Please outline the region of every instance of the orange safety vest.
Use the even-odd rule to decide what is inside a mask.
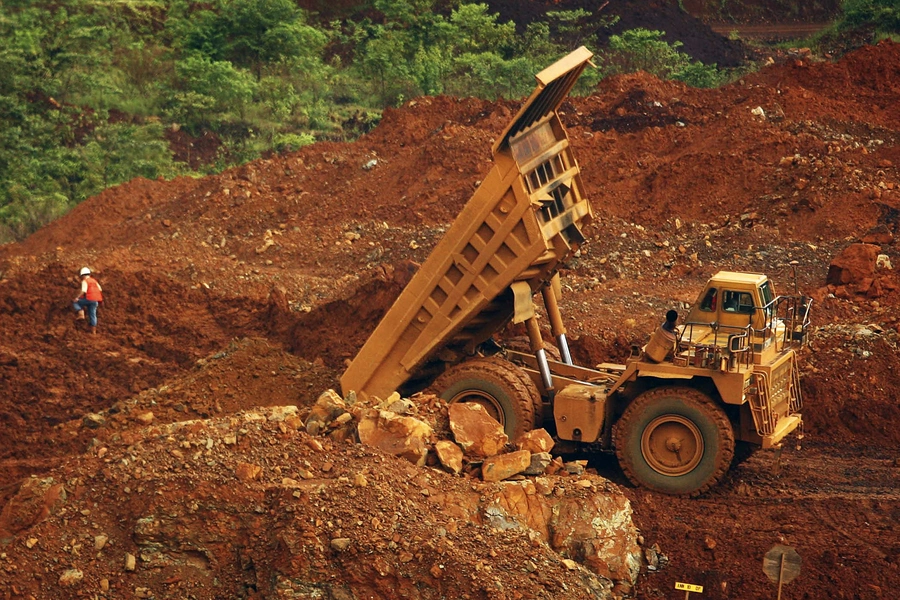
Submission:
[[[103,300],[100,284],[93,278],[89,276],[84,280],[87,282],[87,291],[85,296],[86,300],[100,302]]]

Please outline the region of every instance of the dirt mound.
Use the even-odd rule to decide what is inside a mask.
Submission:
[[[658,227],[675,217],[718,224],[737,221],[742,214],[752,214],[754,221],[801,240],[816,241],[827,231],[832,238],[860,236],[880,222],[896,230],[896,198],[881,193],[897,175],[897,115],[888,109],[897,99],[898,44],[887,43],[858,51],[839,64],[798,62],[790,65],[773,66],[717,91],[696,90],[676,83],[663,83],[639,73],[603,81],[597,94],[574,106],[574,121],[592,132],[573,137],[593,189],[603,189],[603,210],[624,219]]]
[[[778,90],[795,112],[790,116],[797,120],[815,117],[817,121],[832,119],[836,121],[852,121],[853,111],[865,108],[866,114],[863,123],[875,129],[884,128],[881,133],[895,135],[900,116],[895,109],[896,98],[900,87],[900,44],[886,41],[874,46],[865,46],[848,54],[836,63],[827,62],[815,63],[794,60],[774,68],[763,70],[748,79],[759,85]]]
[[[3,553],[3,568],[15,581],[7,578],[0,589],[14,596],[58,597],[67,592],[135,597],[324,598],[605,598],[613,584],[581,567],[573,567],[511,518],[500,528],[489,519],[503,519],[503,505],[492,506],[487,497],[503,498],[502,484],[473,483],[356,445],[336,444],[298,432],[296,412],[282,408],[238,413],[216,419],[149,427],[97,445],[88,454],[53,471],[48,478],[28,480],[0,520],[0,538],[27,526],[27,538]],[[610,485],[599,477],[558,477],[539,494],[582,502],[592,491],[576,484],[580,479],[602,490]],[[464,518],[466,509],[484,502],[484,522]]]
[[[71,305],[77,286],[72,268],[53,262],[30,270],[17,268],[14,275],[3,280],[3,297],[0,322],[7,335],[0,342],[0,377],[5,395],[0,414],[5,432],[0,438],[0,455],[18,459],[39,458],[48,459],[69,453],[86,440],[52,433],[58,425],[87,413],[106,409],[123,399],[160,384],[193,365],[196,360],[223,347],[240,327],[229,323],[218,324],[216,318],[228,319],[225,310],[217,313],[201,292],[149,272],[124,272],[111,267],[98,273],[109,292],[99,314],[101,335],[87,336],[81,322],[75,321]]]
[[[87,247],[99,250],[125,245],[135,239],[147,239],[162,229],[162,224],[148,218],[155,211],[187,193],[198,184],[198,179],[182,178],[167,182],[138,178],[124,184],[109,189],[77,206],[66,216],[65,221],[56,221],[43,228],[22,243],[22,254],[37,254],[53,251],[58,248],[67,250]]]
[[[303,356],[313,356],[335,369],[342,369],[355,354],[352,349],[361,347],[416,271],[417,265],[408,261],[395,267],[387,265],[375,272],[369,282],[360,284],[349,297],[327,303],[296,320],[289,337],[292,342],[290,351]],[[334,323],[342,323],[343,327],[335,328]],[[340,353],[335,353],[334,348],[343,348]]]
[[[629,488],[648,551],[657,542],[671,559],[668,568],[643,575],[634,593],[641,597],[669,597],[672,578],[704,584],[710,598],[763,597],[772,589],[753,559],[777,542],[796,544],[810,569],[791,586],[796,595],[877,597],[898,584],[897,550],[888,516],[897,512],[898,386],[900,158],[897,73],[900,46],[885,41],[833,63],[799,62],[773,66],[719,90],[699,90],[639,73],[605,80],[591,96],[566,101],[562,114],[597,218],[580,253],[564,270],[562,308],[576,358],[588,364],[623,358],[632,343],[642,343],[667,309],[690,305],[708,276],[721,268],[769,273],[780,291],[796,288],[815,297],[813,342],[802,381],[807,436],[800,451],[790,448],[775,472],[771,455],[755,456],[732,472],[722,486],[698,501],[677,501]],[[201,480],[189,467],[195,447],[180,449],[144,426],[207,418],[220,419],[260,405],[309,406],[324,388],[335,386],[342,370],[489,169],[491,143],[518,109],[517,102],[488,102],[425,97],[386,113],[380,126],[354,144],[322,143],[205,178],[130,182],[91,199],[24,242],[0,247],[0,453],[0,505],[18,492],[23,476],[52,474],[56,482],[120,475],[95,509],[82,504],[15,538],[17,561],[31,536],[53,544],[53,554],[36,554],[17,571],[3,558],[0,592],[59,598],[56,577],[38,585],[26,570],[72,563],[73,546],[62,523],[101,509],[110,523],[171,506]],[[284,525],[286,533],[261,554],[216,555],[204,572],[225,568],[236,583],[235,565],[285,560],[284,548],[324,532],[329,520],[304,513],[302,531],[286,527],[288,505],[257,490],[247,494],[214,478],[198,490],[209,498],[221,487],[221,515],[259,506],[254,527]],[[443,589],[480,598],[538,594],[530,585],[545,572],[554,597],[578,597],[589,588],[577,570],[567,576],[550,555],[522,580],[495,575],[511,591],[468,589],[473,565],[445,548],[463,570],[442,572]],[[848,244],[864,239],[878,246],[877,285],[825,285],[830,263]],[[106,296],[97,336],[87,336],[71,319],[76,273],[85,264],[97,272]],[[348,466],[355,457],[373,473],[391,466],[356,447],[330,448],[314,460],[282,445],[274,431],[258,441],[273,446],[272,467],[294,459]],[[319,551],[292,557],[338,580],[354,570],[375,579],[374,565]],[[165,478],[142,494],[137,473],[166,449],[182,453]],[[486,549],[481,567],[504,568],[503,556],[519,541],[480,534]],[[402,497],[379,486],[399,486],[393,473],[365,493],[402,505]],[[347,502],[336,519],[368,521],[370,508]],[[214,598],[216,591],[185,578],[184,594]],[[625,480],[612,462],[597,458],[599,472],[620,484]],[[440,526],[423,522],[419,535],[439,536]],[[80,455],[106,443],[110,456]],[[73,496],[86,493],[83,482],[65,488]],[[459,541],[467,551],[475,537]]]

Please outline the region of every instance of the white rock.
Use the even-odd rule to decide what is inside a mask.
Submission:
[[[70,569],[63,572],[60,576],[58,582],[61,587],[72,587],[81,584],[84,578],[83,571],[76,569]]]

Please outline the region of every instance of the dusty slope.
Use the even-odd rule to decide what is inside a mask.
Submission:
[[[770,597],[773,589],[760,571],[761,554],[778,541],[796,546],[804,558],[804,574],[787,589],[798,597],[888,597],[900,582],[893,520],[900,506],[897,495],[900,401],[897,394],[898,282],[896,270],[880,269],[878,288],[826,289],[827,265],[842,248],[880,226],[880,251],[899,266],[897,219],[900,209],[900,116],[900,46],[886,43],[857,52],[836,65],[799,63],[773,67],[719,91],[696,90],[638,75],[606,81],[593,96],[568,102],[563,110],[598,218],[585,251],[567,269],[565,306],[577,358],[586,363],[619,358],[676,302],[690,303],[706,276],[720,267],[770,272],[782,289],[792,285],[787,262],[798,259],[799,289],[815,295],[815,337],[805,378],[807,437],[801,450],[787,449],[778,474],[771,471],[772,456],[758,456],[740,466],[721,487],[699,501],[676,501],[639,490],[628,490],[648,548],[658,542],[671,563],[638,582],[639,597],[671,597],[674,580],[703,584],[708,598]],[[322,144],[201,180],[135,181],[91,199],[23,243],[0,248],[0,327],[0,427],[0,500],[10,498],[24,475],[52,472],[58,482],[73,479],[95,459],[77,457],[101,434],[81,420],[85,414],[108,410],[110,422],[127,431],[139,405],[162,423],[224,415],[258,404],[306,406],[335,379],[409,276],[409,259],[421,261],[488,169],[490,143],[516,109],[516,104],[429,97],[388,113],[379,128],[355,144]],[[52,598],[57,574],[42,576],[45,555],[28,551],[25,532],[3,551],[4,587]],[[68,307],[78,266],[95,267],[110,298],[101,312],[101,334],[92,339],[73,327]],[[159,571],[128,574],[131,588],[160,586]],[[104,501],[110,520],[143,498]],[[320,568],[338,578],[354,565],[325,560]],[[250,501],[237,487],[219,497],[227,505]],[[583,582],[554,569],[553,578],[583,592]],[[143,434],[131,433],[113,450],[119,458]],[[611,461],[598,461],[603,476],[622,480]],[[116,531],[114,543],[127,544],[130,531]],[[40,534],[58,537],[53,520]],[[195,597],[216,597],[210,590],[194,589]]]

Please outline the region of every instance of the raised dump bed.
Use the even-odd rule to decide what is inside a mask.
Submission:
[[[532,295],[554,276],[558,268],[584,241],[581,230],[593,217],[591,206],[583,196],[579,167],[569,147],[568,136],[556,112],[593,56],[583,46],[536,75],[537,87],[493,146],[494,167],[378,326],[341,378],[342,391],[384,397],[396,390],[409,392],[425,385],[448,364],[455,364],[470,354],[510,320],[533,310]]]

